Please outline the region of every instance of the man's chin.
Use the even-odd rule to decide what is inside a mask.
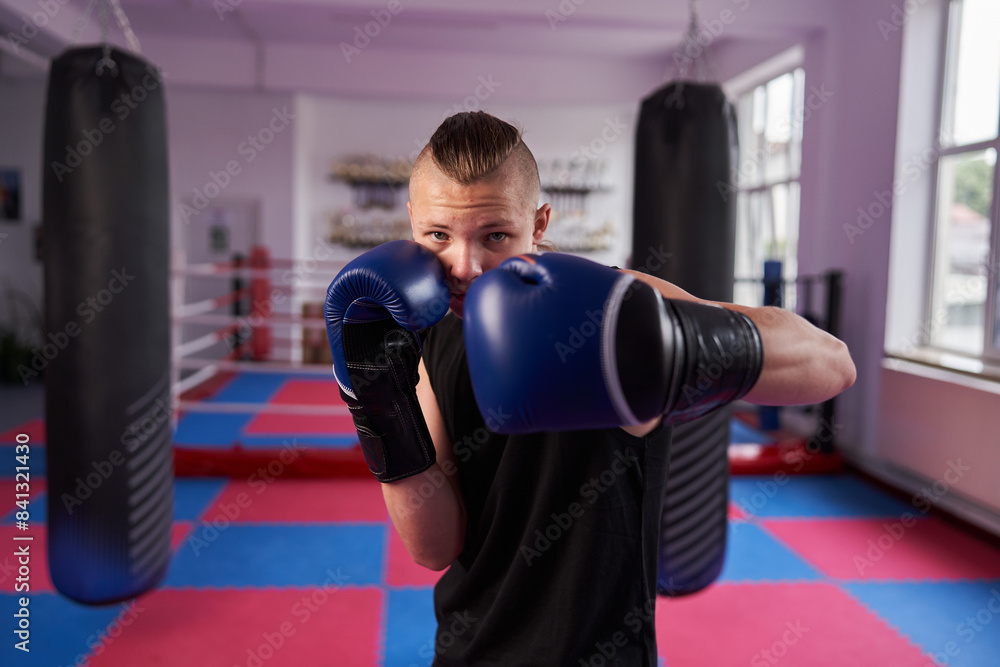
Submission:
[[[449,302],[450,309],[455,315],[461,319],[463,316],[464,304],[465,296],[457,297],[452,295]]]

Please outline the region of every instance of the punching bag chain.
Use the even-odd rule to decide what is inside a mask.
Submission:
[[[113,77],[118,75],[118,66],[111,57],[111,46],[108,40],[109,23],[108,10],[108,3],[102,0],[100,10],[101,36],[101,42],[103,46],[103,54],[96,66],[96,73],[101,76],[106,66],[110,71]]]
[[[106,0],[110,6],[121,29],[132,51],[137,54],[141,54],[141,47],[139,41],[132,28],[129,20],[124,12],[119,0]]]
[[[710,34],[701,29],[699,13],[699,0],[689,0],[689,22],[679,54],[675,52],[674,63],[677,67],[677,84],[673,93],[666,101],[668,105],[679,110],[685,107],[684,94],[685,81],[689,80],[689,67],[693,61],[696,70],[692,74],[693,79],[703,82],[714,77],[716,69],[709,50],[711,43],[711,35],[707,43],[702,43],[703,35]]]
[[[101,42],[103,46],[103,56],[97,65],[97,73],[101,74],[106,66],[113,75],[117,75],[117,66],[111,57],[111,46],[108,38],[110,22],[109,11],[113,14],[131,50],[137,54],[141,54],[141,46],[122,7],[119,0],[89,0],[84,11],[73,32],[71,45],[76,46],[83,28],[89,19],[95,6],[100,5]]]

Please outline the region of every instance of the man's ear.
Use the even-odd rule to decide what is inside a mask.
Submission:
[[[533,232],[532,236],[534,245],[542,241],[550,219],[551,210],[551,204],[545,203],[535,213]]]

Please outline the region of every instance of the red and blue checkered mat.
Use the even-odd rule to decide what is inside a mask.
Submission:
[[[245,478],[183,478],[176,481],[174,540],[175,553],[168,576],[159,588],[131,603],[88,609],[53,593],[45,567],[44,480],[38,478],[43,434],[38,420],[0,436],[0,541],[13,546],[14,526],[13,435],[27,429],[34,442],[30,534],[34,535],[31,585],[31,654],[13,649],[17,568],[12,546],[0,551],[0,629],[7,638],[0,647],[0,665],[211,665],[256,667],[324,665],[406,667],[430,664],[434,633],[432,586],[438,575],[412,564],[388,519],[377,481],[362,479],[287,479],[279,466]],[[729,552],[721,580],[701,594],[678,600],[659,600],[655,620],[662,663],[665,667],[788,665],[855,667],[995,666],[1000,655],[1000,551],[853,476],[733,477]],[[245,438],[253,417],[236,429]],[[287,384],[278,384],[268,396],[279,396]]]
[[[177,425],[174,441],[177,445],[190,448],[228,448],[238,444],[246,449],[271,449],[286,444],[293,438],[297,445],[321,449],[348,449],[357,442],[352,420],[345,410],[345,415],[293,415],[269,412],[225,414],[190,413],[181,417]],[[235,376],[212,396],[205,400],[209,403],[250,403],[283,405],[344,406],[332,376],[320,380],[316,375],[291,375],[268,373],[246,373]]]

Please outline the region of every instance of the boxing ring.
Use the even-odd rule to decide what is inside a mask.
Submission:
[[[341,401],[331,369],[322,305],[327,286],[345,262],[273,259],[265,247],[257,246],[245,257],[237,255],[228,261],[185,265],[183,254],[175,252],[171,268],[171,408],[176,473],[181,476],[222,475],[248,475],[277,460],[282,460],[282,476],[369,476],[347,406]],[[191,280],[209,286],[218,295],[185,302]]]
[[[347,261],[274,259],[265,247],[254,247],[247,256],[214,263],[184,264],[182,254],[175,254],[171,267],[172,329],[171,383],[175,467],[178,475],[250,475],[292,447],[297,454],[282,473],[291,476],[369,476],[346,404],[341,401],[332,372],[322,307],[327,286]],[[781,470],[788,472],[835,472],[843,463],[830,444],[835,433],[834,400],[799,411],[808,422],[796,433],[767,423],[775,417],[750,405],[738,406],[734,419],[729,471],[735,474],[766,474]],[[791,308],[835,336],[839,327],[842,274],[831,272],[786,280],[771,273],[762,278],[736,278],[737,285],[751,286],[764,304]],[[186,287],[191,280],[210,281],[217,295],[185,303]],[[221,424],[207,427],[215,435],[199,439],[199,429],[211,421]]]

